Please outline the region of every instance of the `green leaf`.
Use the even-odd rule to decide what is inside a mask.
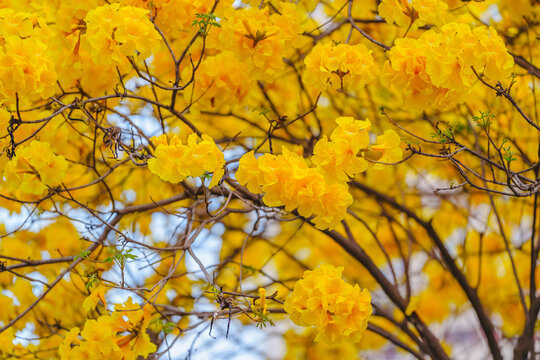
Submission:
[[[217,27],[221,27],[221,26],[217,20],[216,16],[214,14],[196,13],[196,19],[192,21],[192,26],[197,27],[199,28],[198,32],[203,36],[207,36],[208,32],[212,26]]]
[[[88,290],[92,288],[93,286],[98,284],[101,282],[97,276],[97,274],[95,273],[89,275],[89,278],[85,286]]]
[[[480,128],[485,129],[489,128],[491,124],[491,119],[495,117],[495,115],[490,113],[489,111],[484,112],[480,110],[480,116],[473,116],[473,119]]]
[[[78,261],[80,259],[86,259],[90,253],[91,252],[87,250],[83,250],[73,258],[75,259],[73,260]]]
[[[133,250],[134,249],[121,249],[119,250],[115,248],[111,248],[113,249],[109,249],[109,253],[113,256],[108,257],[103,261],[107,263],[114,261],[119,265],[123,267],[127,261],[129,258],[129,260],[133,260],[137,259],[137,255],[133,254],[131,254]]]

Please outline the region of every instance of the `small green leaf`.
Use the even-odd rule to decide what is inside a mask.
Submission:
[[[509,165],[511,162],[516,160],[515,156],[514,158],[515,150],[514,152],[509,144],[508,146],[504,147],[502,147],[503,151],[503,157]],[[503,141],[503,144],[507,142],[505,141]]]
[[[480,128],[485,129],[489,128],[491,124],[491,119],[495,117],[495,115],[490,113],[489,111],[484,112],[480,110],[480,116],[473,116],[473,119]]]
[[[209,292],[213,294],[214,298],[217,298],[220,294],[221,292],[219,288],[213,285],[211,285],[208,291]]]
[[[113,261],[117,263],[119,266],[123,267],[127,261],[129,258],[129,260],[133,260],[137,259],[137,255],[133,254],[131,254],[133,250],[134,249],[121,249],[119,250],[115,248],[111,248],[108,253],[112,255],[103,260],[105,261],[103,262],[109,263]]]
[[[73,258],[75,259],[73,260],[78,261],[80,259],[86,259],[90,253],[91,252],[87,250],[83,250]]]
[[[246,269],[246,273],[245,275],[247,276],[255,274],[257,271],[258,270],[254,267],[249,265],[245,265],[244,263],[243,268],[245,271]]]
[[[254,310],[253,314],[256,320],[256,327],[262,330],[264,328],[269,324],[273,327],[275,327],[275,323],[269,318],[269,314],[264,314],[260,312],[255,312]]]
[[[210,180],[212,175],[210,172],[205,172],[204,174],[200,176],[201,180],[204,182],[206,180]]]
[[[162,329],[165,334],[171,333],[176,326],[176,324],[172,322],[168,321],[162,324],[163,328]]]
[[[199,28],[198,32],[203,36],[207,36],[208,32],[212,26],[217,27],[221,27],[221,26],[217,20],[216,16],[214,14],[196,13],[196,19],[192,21],[192,26],[197,27]]]
[[[95,273],[89,275],[89,278],[85,286],[88,290],[92,288],[93,286],[98,284],[101,282],[97,276],[97,274]]]

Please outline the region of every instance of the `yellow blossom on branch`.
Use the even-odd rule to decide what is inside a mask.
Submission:
[[[342,91],[346,89],[357,90],[361,89],[364,85],[376,79],[374,73],[376,70],[371,52],[364,45],[360,44],[355,45],[326,43],[325,45],[317,44],[305,59],[306,70],[304,74],[304,79],[307,84],[323,89],[329,84],[335,89]]]
[[[300,215],[306,217],[315,216],[312,220],[316,227],[321,229],[334,228],[344,218],[347,208],[352,203],[352,198],[348,191],[347,185],[343,183],[331,183],[326,180],[320,169],[309,167],[304,159],[283,146],[282,155],[265,154],[256,160],[252,152],[245,154],[240,161],[238,170],[235,177],[241,184],[245,185],[255,193],[264,192],[263,202],[268,206],[284,206],[286,211],[292,211],[296,209]]]
[[[105,297],[105,293],[108,289],[107,287],[102,284],[101,284],[96,287],[96,288],[92,290],[90,295],[85,299],[82,305],[83,309],[87,312],[88,312],[94,309],[98,304],[101,301],[106,308],[107,304]]]
[[[72,328],[66,335],[58,350],[62,360],[95,359],[114,359],[135,360],[139,357],[144,357],[157,350],[156,344],[152,343],[146,331],[151,321],[151,305],[142,306],[134,303],[130,297],[124,304],[115,306],[115,312],[101,316],[96,319],[87,320],[82,331],[77,327]]]
[[[356,120],[351,117],[341,117],[336,120],[338,127],[331,133],[329,142],[325,136],[316,143],[313,151],[314,155],[312,158],[313,163],[323,170],[326,176],[331,180],[348,181],[349,177],[353,177],[367,169],[367,161],[358,153],[363,149],[369,147],[369,131],[371,124],[369,120]]]
[[[18,189],[23,193],[29,194],[42,195],[47,192],[47,187],[54,187],[60,185],[66,175],[68,164],[64,157],[54,154],[50,148],[50,144],[46,142],[42,142],[35,140],[28,145],[19,149],[16,154],[5,166],[4,175],[8,188],[14,190]]]
[[[24,102],[31,101],[35,101],[46,98],[54,94],[54,89],[56,85],[57,76],[46,45],[41,39],[32,37],[23,39],[18,36],[5,36],[0,43],[0,103],[7,102],[11,104],[15,104],[15,96],[24,99]]]
[[[392,163],[400,161],[402,158],[402,150],[400,147],[400,137],[395,131],[388,129],[381,135],[377,137],[377,144],[371,146],[371,150],[380,153],[380,156],[377,161],[385,163]],[[384,166],[381,164],[375,164],[374,168],[379,169]]]
[[[397,39],[393,48],[388,52],[389,60],[385,64],[385,71],[388,81],[394,86],[404,91],[404,99],[408,107],[414,110],[434,107],[447,108],[458,103],[464,102],[473,84],[477,82],[477,74],[483,73],[490,79],[504,81],[510,77],[514,59],[508,54],[503,40],[493,28],[481,27],[471,28],[468,24],[458,23],[447,23],[438,31],[432,29],[425,32],[418,39],[404,38]]]
[[[129,6],[122,7],[118,4],[111,4],[98,7],[88,12],[85,20],[86,30],[81,42],[92,56],[93,61],[97,64],[112,64],[124,69],[130,66],[127,57],[136,55],[143,60],[149,57],[159,44],[160,37],[150,21],[148,11],[141,8]]]
[[[155,158],[148,160],[148,167],[150,171],[159,176],[162,180],[177,183],[182,181],[188,177],[198,177],[203,175],[207,172],[213,172],[212,180],[209,185],[210,188],[216,185],[224,174],[224,168],[225,162],[223,153],[217,146],[212,138],[203,134],[200,142],[196,134],[191,134],[188,138],[187,144],[184,145],[180,139],[175,135],[169,143],[161,143],[156,147],[155,154]]]
[[[259,288],[259,306],[252,305],[251,307],[254,312],[257,312],[265,315],[268,314],[267,306],[266,301],[266,289],[262,288]]]
[[[379,15],[390,24],[394,23],[401,27],[410,27],[411,30],[427,24],[440,25],[448,16],[448,4],[442,0],[414,0],[410,1],[404,0],[382,0],[378,7]]]
[[[323,264],[314,270],[305,272],[301,280],[296,283],[294,289],[285,302],[284,309],[289,314],[290,318],[295,324],[306,327],[315,327],[318,331],[315,341],[323,340],[330,343],[334,343],[343,341],[358,342],[366,328],[370,316],[372,312],[371,295],[366,289],[362,290],[358,285],[352,286],[341,279],[343,267],[335,267],[329,264]]]

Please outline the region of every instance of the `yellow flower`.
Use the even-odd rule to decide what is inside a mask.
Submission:
[[[207,171],[213,173],[212,181],[209,185],[210,189],[217,184],[224,174],[224,166],[225,162],[223,153],[221,151],[217,146],[212,138],[205,134],[202,135],[202,141],[197,142],[197,134],[191,134],[188,138],[188,152],[184,158],[185,162],[186,172],[188,176],[196,177],[201,176]]]
[[[62,359],[66,359],[70,358],[71,354],[72,346],[73,343],[77,344],[81,344],[81,340],[79,338],[80,329],[78,327],[74,327],[68,332],[59,347],[59,355],[60,355]]]
[[[57,156],[51,151],[49,143],[33,140],[30,145],[20,148],[15,156],[5,165],[4,172],[4,177],[9,188],[13,190],[19,189],[23,193],[41,195],[47,192],[47,186],[54,187],[61,184],[66,175],[68,164],[66,160],[63,156]]]
[[[412,5],[414,9],[418,12],[418,16],[419,20],[417,26],[422,26],[425,24],[430,24],[439,25],[445,22],[448,17],[448,5],[445,1],[441,0],[413,0]]]
[[[66,336],[59,348],[59,353],[63,360],[72,359],[114,359],[135,360],[139,357],[146,357],[157,350],[156,346],[151,340],[146,331],[151,321],[151,305],[141,307],[129,298],[124,304],[115,306],[115,313],[103,315],[95,319],[90,319],[85,322],[83,330],[79,333],[79,327],[72,328]]]
[[[349,117],[341,117],[336,120],[338,127],[330,134],[331,142],[329,142],[325,136],[318,141],[314,147],[312,160],[314,164],[322,170],[330,181],[348,181],[349,177],[353,177],[357,174],[366,170],[368,166],[367,161],[359,155],[360,150],[369,146],[369,129],[371,124],[369,120],[362,121]]]
[[[0,333],[0,355],[4,355],[6,359],[11,357],[10,355],[13,351],[14,346],[13,342],[14,338],[14,329],[15,328],[11,327],[7,329],[2,333]]]
[[[400,137],[395,131],[388,129],[381,135],[377,137],[377,144],[371,146],[371,150],[382,153],[378,161],[386,163],[392,163],[400,161],[402,158],[402,150],[400,147]],[[375,164],[374,168],[379,169],[384,166],[381,164]]]
[[[0,108],[0,137],[5,137],[8,135],[8,131],[7,131],[11,117],[11,114],[5,109],[1,107]]]
[[[96,288],[92,290],[91,295],[87,296],[82,305],[84,310],[88,312],[94,309],[100,301],[101,301],[106,308],[107,304],[105,298],[105,293],[108,289],[108,288],[101,284],[96,287]]]
[[[335,120],[338,125],[329,138],[336,143],[341,140],[346,141],[351,143],[351,148],[356,152],[360,150],[360,149],[369,145],[369,131],[372,123],[368,120],[356,120],[351,117],[340,117]]]
[[[394,0],[382,0],[378,7],[378,12],[381,17],[386,20],[387,23],[392,24],[394,23],[401,27],[407,27],[411,22],[411,17],[406,15],[410,10],[410,5],[406,1]]]
[[[343,268],[327,264],[323,264],[314,270],[305,272],[302,279],[296,283],[294,289],[285,302],[284,309],[289,314],[290,318],[295,324],[306,327],[315,327],[318,331],[315,341],[323,340],[330,343],[337,343],[343,341],[358,342],[367,326],[368,321],[372,311],[370,293],[365,289],[361,291],[358,285],[352,286],[341,279]]]
[[[494,80],[503,80],[508,78],[511,74],[514,63],[513,57],[507,51],[504,41],[494,28],[490,26],[489,28],[483,27],[474,28],[473,33],[473,37],[477,37],[479,42],[476,46],[480,45],[476,52],[477,53],[475,68],[482,70],[487,77]]]
[[[15,35],[21,38],[29,37],[32,32],[33,26],[32,22],[30,18],[30,14],[17,12],[12,9],[8,8],[0,9],[0,19],[3,21],[0,21],[0,36],[3,37],[9,35]]]
[[[116,313],[112,314],[116,324],[115,331],[119,334],[126,334],[117,338],[116,342],[125,352],[130,352],[134,360],[139,356],[145,357],[149,354],[157,350],[156,345],[152,343],[148,335],[145,330],[149,326],[151,319],[151,305],[147,304],[143,307],[138,304],[134,303],[130,297],[124,304],[115,306]]]
[[[248,75],[245,70],[247,66],[244,62],[236,58],[236,55],[229,50],[215,56],[209,56],[202,62],[197,72],[197,76],[195,80],[195,92],[193,93],[186,91],[185,94],[187,101],[191,97],[199,99],[199,103],[215,111],[217,110],[226,111],[232,106],[241,103],[247,95],[249,90],[255,83]],[[186,67],[182,77],[189,79],[192,71],[191,67]]]
[[[316,329],[309,328],[305,328],[303,332],[299,333],[292,329],[288,330],[282,337],[286,340],[287,348],[287,352],[282,360],[291,360],[302,359],[317,360],[340,359],[357,359],[359,354],[359,349],[358,345],[350,342],[344,342],[340,344],[330,344],[326,342],[314,342],[316,335]],[[363,339],[370,336],[369,331]],[[377,335],[374,335],[380,339],[383,339]]]
[[[215,186],[223,176],[225,162],[223,153],[209,136],[203,134],[200,142],[196,134],[190,134],[186,145],[175,135],[168,144],[161,139],[154,152],[155,158],[149,159],[148,163],[148,167],[150,171],[157,175],[163,180],[173,183],[177,183],[182,181],[188,177],[199,177],[203,175],[207,172],[212,172],[213,176],[209,186],[211,188]]]
[[[314,214],[318,215],[312,220],[316,228],[321,229],[334,229],[344,218],[348,208],[353,202],[352,195],[349,193],[347,184],[341,183],[336,183],[329,186],[320,201],[323,205],[323,209]]]
[[[256,7],[235,10],[231,8],[225,18],[220,22],[221,26],[218,36],[219,42],[222,47],[231,51],[236,55],[238,59],[247,65],[244,71],[255,78],[261,79],[274,76],[279,73],[284,69],[285,63],[281,60],[285,55],[285,49],[287,45],[287,31],[274,23],[282,17],[282,15],[270,16],[268,8],[264,9],[260,9]],[[287,17],[286,20],[295,20],[291,17]]]
[[[261,193],[261,182],[259,179],[261,172],[259,169],[257,158],[255,158],[253,150],[243,155],[241,159],[240,158],[238,169],[235,176],[237,181],[242,184],[246,185],[249,191],[255,194]]]
[[[157,175],[163,180],[173,183],[177,183],[185,179],[185,175],[179,172],[178,168],[179,160],[183,159],[187,149],[182,144],[176,135],[171,141],[170,145],[166,143],[162,144],[163,143],[158,144],[154,152],[155,158],[148,159],[148,167],[150,171]]]
[[[286,211],[292,211],[296,209],[301,216],[306,217],[314,216],[312,221],[318,229],[334,228],[344,218],[347,208],[352,202],[352,196],[349,194],[347,184],[335,184],[325,179],[322,171],[318,168],[309,167],[305,159],[283,146],[281,155],[266,154],[256,159],[251,151],[241,158],[236,177],[240,184],[245,185],[255,193],[264,193],[263,202],[270,207],[284,206]]]
[[[47,98],[53,95],[56,86],[57,76],[46,44],[38,38],[27,38],[23,39],[18,36],[7,36],[3,38],[3,45],[0,41],[0,104],[8,99],[11,105],[15,103],[15,94],[18,94],[19,98],[25,103]]]
[[[268,313],[267,305],[266,300],[266,289],[262,288],[259,288],[258,293],[259,291],[259,306],[255,306],[255,304],[251,304],[251,308],[254,313],[258,313],[262,315],[267,315]]]
[[[305,59],[305,63],[306,69],[304,73],[304,80],[307,84],[324,90],[329,83],[334,89],[342,91],[346,89],[359,90],[366,84],[375,79],[375,68],[374,61],[369,50],[362,44],[355,44],[357,45],[325,43],[327,44],[317,44]]]
[[[143,60],[149,57],[159,45],[160,37],[149,18],[148,10],[131,6],[120,6],[120,3],[101,6],[89,11],[85,18],[86,30],[82,38],[82,43],[87,51],[91,54],[95,64],[110,64],[118,66],[123,70],[130,67],[127,56],[138,56]]]
[[[402,0],[382,0],[378,8],[379,15],[383,18],[390,24],[394,23],[401,27],[407,27],[411,26],[411,29],[415,29],[428,23],[429,24],[440,25],[447,17],[447,13],[448,5],[442,0],[414,0],[410,1]]]
[[[101,316],[95,320],[87,320],[81,333],[81,335],[85,341],[81,343],[80,348],[85,350],[95,358],[111,355],[111,353],[122,351],[116,342],[111,340],[115,335],[114,327],[115,323],[114,319],[110,316],[106,316]]]
[[[423,33],[419,39],[402,38],[396,40],[395,45],[388,53],[390,59],[385,65],[385,72],[390,83],[404,92],[406,105],[413,110],[420,110],[433,107],[446,108],[464,102],[473,84],[477,83],[477,78],[472,69],[473,68],[479,73],[485,73],[490,79],[503,81],[510,76],[513,65],[513,59],[508,53],[503,41],[493,28],[477,27],[471,30],[469,25],[462,23],[448,23],[440,28],[440,32],[431,29]]]

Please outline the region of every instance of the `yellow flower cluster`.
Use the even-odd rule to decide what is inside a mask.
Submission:
[[[354,343],[348,342],[344,342],[337,344],[333,344],[325,342],[314,342],[317,332],[316,328],[303,328],[304,331],[299,333],[292,329],[286,331],[283,337],[286,341],[287,348],[287,352],[282,359],[287,360],[307,359],[312,360],[345,359],[366,359],[359,356],[360,346]],[[362,345],[366,338],[364,335]]]
[[[118,4],[111,4],[98,7],[88,12],[85,19],[86,31],[83,37],[83,43],[96,64],[110,64],[123,68],[130,65],[126,57],[138,54],[143,60],[149,57],[159,44],[160,36],[149,19],[148,10],[141,8],[129,6],[122,7]]]
[[[54,187],[60,185],[65,178],[68,166],[66,159],[62,156],[55,155],[50,148],[50,144],[46,142],[42,142],[35,140],[28,146],[19,148],[16,155],[5,165],[4,172],[4,176],[7,187],[13,190],[19,190],[23,193],[29,194],[42,195],[47,192],[48,187]]]
[[[38,14],[18,11],[8,7],[0,8],[0,45],[2,45],[6,37],[16,36],[22,39],[26,39],[30,37],[41,40],[41,41],[46,43],[52,35],[52,31],[47,24],[46,20]]]
[[[157,14],[154,19],[161,31],[168,35],[168,38],[179,39],[186,39],[194,34],[186,29],[192,29],[192,21],[196,18],[196,14],[207,14],[212,12],[213,2],[206,0],[192,0],[188,1],[182,0],[152,0],[152,6],[153,10]],[[121,0],[121,4],[136,6],[140,8],[148,8],[148,0]],[[232,1],[227,0],[225,1],[220,1],[217,16],[221,15],[219,12],[221,6],[226,7],[232,7]]]
[[[185,146],[176,134],[168,144],[164,135],[154,140],[157,146],[155,150],[155,158],[148,159],[148,167],[150,171],[159,176],[162,180],[177,183],[182,181],[188,177],[198,177],[203,175],[207,172],[213,172],[212,182],[209,185],[210,188],[216,185],[223,175],[225,162],[223,153],[217,146],[212,138],[204,134],[202,136],[202,141],[198,142],[198,135],[192,133],[189,137]]]
[[[335,89],[340,90],[359,90],[366,84],[375,79],[375,67],[373,58],[370,51],[362,44],[351,45],[347,44],[340,44],[336,45],[330,42],[323,44],[317,44],[304,61],[306,68],[304,75],[304,80],[306,84],[323,89],[329,84]]]
[[[371,124],[369,120],[362,121],[356,120],[351,117],[341,117],[335,120],[338,126],[330,135],[330,141],[324,136],[317,142],[314,148],[312,160],[314,164],[323,170],[328,178],[334,181],[338,180],[346,182],[357,174],[366,170],[368,166],[367,160],[357,154],[363,149],[366,149],[370,144],[369,133]]]
[[[417,24],[415,20],[416,26],[422,26],[426,24],[432,24],[438,26],[445,22],[445,20],[449,18],[448,8],[449,8],[448,4],[443,0],[413,0],[412,3],[413,8],[418,12],[418,17]]]
[[[151,353],[157,350],[156,345],[152,343],[146,331],[151,321],[151,306],[147,305],[141,308],[129,298],[123,305],[116,305],[115,312],[110,315],[103,315],[96,319],[87,320],[82,331],[77,326],[71,329],[60,346],[59,351],[62,360],[97,359],[114,359],[135,360],[141,357],[145,358]]]
[[[358,342],[366,328],[370,316],[372,312],[371,295],[366,289],[361,290],[357,283],[354,287],[341,279],[343,267],[335,267],[329,264],[323,264],[314,270],[305,272],[302,279],[297,282],[292,292],[286,300],[284,306],[285,311],[289,314],[290,318],[295,324],[306,327],[315,327],[318,331],[315,341],[323,340],[329,343],[335,343],[343,341]]]
[[[220,48],[225,48],[235,53],[239,60],[247,64],[246,72],[256,78],[262,79],[273,76],[283,70],[285,65],[282,59],[286,56],[286,48],[300,44],[303,39],[299,34],[303,31],[294,15],[296,13],[294,4],[285,4],[281,4],[284,9],[281,14],[270,14],[269,9],[249,8],[242,10],[235,10],[231,7],[225,19],[221,22],[222,26],[218,36]]]
[[[342,183],[330,183],[326,181],[323,174],[319,169],[309,167],[304,158],[283,147],[281,155],[266,154],[256,159],[252,151],[241,158],[238,170],[236,174],[236,179],[254,193],[265,193],[263,200],[266,205],[272,207],[284,205],[287,212],[296,209],[301,216],[308,217],[315,215],[312,221],[318,229],[333,228],[344,218],[348,206],[352,203],[352,197],[349,193],[347,185]]]
[[[254,82],[248,75],[245,70],[242,63],[237,60],[235,54],[229,51],[213,56],[207,57],[201,64],[198,70],[195,89],[195,95],[190,92],[185,92],[185,97],[189,99],[191,97],[200,98],[199,103],[216,109],[220,109],[224,106],[229,106],[232,104],[240,104],[247,94],[250,87]],[[191,76],[191,68],[186,67],[183,74],[184,78]]]
[[[410,1],[404,0],[382,0],[378,8],[379,15],[383,18],[390,24],[394,23],[401,27],[407,27],[416,28],[428,24],[440,25],[447,16],[448,4],[442,0],[414,0]]]
[[[305,159],[283,147],[281,155],[265,154],[257,159],[251,151],[241,158],[235,178],[253,193],[265,193],[263,200],[267,206],[285,206],[286,212],[296,209],[302,217],[316,216],[312,220],[318,229],[334,228],[344,218],[347,208],[352,203],[352,198],[348,191],[347,181],[368,168],[368,161],[363,157],[365,152],[379,153],[377,161],[388,163],[399,161],[402,157],[399,135],[392,130],[386,130],[384,134],[377,138],[377,144],[370,145],[369,131],[371,124],[369,120],[356,120],[351,117],[341,117],[335,120],[338,125],[328,138],[324,135],[315,145],[311,160],[315,167],[310,167]],[[376,164],[374,168],[381,168],[383,164]]]
[[[477,78],[472,69],[473,68],[479,73],[483,73],[492,79],[503,81],[510,76],[513,65],[513,59],[508,53],[503,40],[497,34],[495,29],[483,27],[470,28],[467,24],[450,23],[441,27],[440,32],[433,30],[428,30],[418,39],[402,38],[396,40],[395,45],[388,53],[390,59],[385,64],[385,72],[390,82],[405,93],[407,105],[414,109],[423,109],[430,105],[441,108],[445,108],[454,104],[463,102],[469,90]]]
[[[46,44],[50,36],[50,32],[43,18],[26,13],[20,13],[7,8],[0,10],[0,104],[8,102],[13,105],[16,93],[24,104],[52,96],[56,85],[57,76]]]

